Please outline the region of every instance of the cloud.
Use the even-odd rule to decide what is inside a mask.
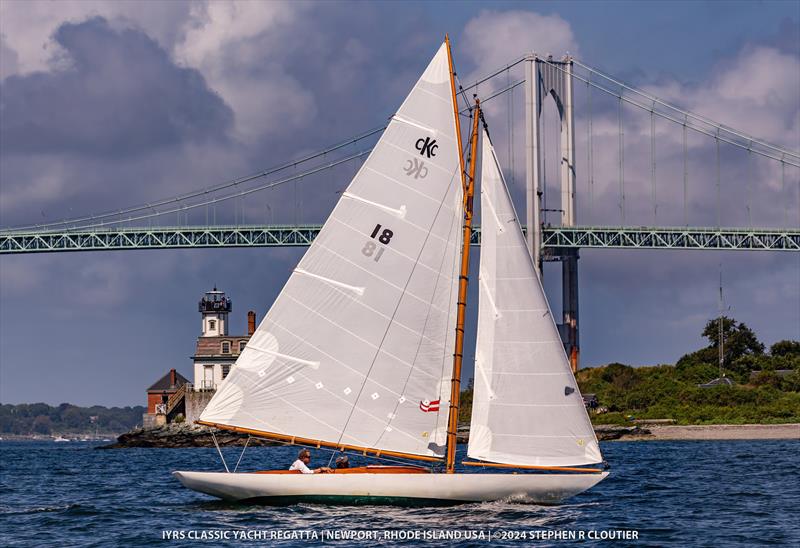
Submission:
[[[501,67],[527,53],[534,52],[543,56],[552,53],[557,59],[567,53],[574,55],[579,53],[578,43],[569,23],[557,15],[543,15],[529,11],[482,11],[479,15],[473,18],[466,24],[463,35],[464,45],[459,48],[475,64],[474,77],[484,76],[487,71]],[[470,78],[463,83],[472,82]]]
[[[70,66],[61,70],[12,76],[2,81],[2,150],[4,154],[19,153],[69,152],[93,155],[129,156],[187,141],[223,140],[232,121],[231,111],[219,97],[209,90],[202,76],[195,70],[177,67],[161,47],[141,31],[133,29],[115,30],[103,18],[93,18],[81,23],[61,25],[54,38],[65,51]]]
[[[460,83],[467,85],[512,62],[529,53],[536,53],[541,56],[551,54],[558,60],[568,53],[575,55],[580,53],[579,44],[570,24],[558,15],[544,15],[531,11],[516,10],[508,11],[494,11],[484,10],[467,22],[458,49],[461,55],[456,58],[468,60],[469,71],[459,74]],[[511,92],[497,97],[483,104],[493,141],[516,199],[524,190],[524,162],[518,161],[512,166],[512,161],[524,158],[524,142],[525,138],[523,85]],[[524,78],[523,66],[519,63],[507,73],[479,85],[475,91],[482,100],[516,81]]]
[[[776,47],[747,44],[734,56],[721,62],[708,80],[692,87],[675,81],[665,82],[657,86],[650,86],[646,89],[659,96],[725,125],[745,131],[750,134],[795,150],[800,149],[800,102],[797,97],[800,86],[800,55],[782,51]]]
[[[283,30],[294,26],[298,17],[308,10],[309,6],[297,3],[276,1],[267,3],[246,2],[217,2],[197,3],[192,6],[189,19],[184,23],[185,30],[182,41],[175,45],[175,56],[178,61],[201,71],[236,113],[236,128],[239,138],[251,141],[270,127],[302,127],[315,117],[316,109],[313,94],[287,72],[279,59],[286,54],[281,39]]]
[[[65,23],[76,23],[94,17],[104,17],[115,28],[142,28],[164,48],[169,51],[179,36],[181,29],[179,22],[186,19],[191,3],[181,0],[174,0],[167,2],[148,2],[145,10],[139,0],[60,0],[56,1],[16,1],[0,2],[0,30],[5,36],[8,46],[17,55],[18,63],[8,72],[3,72],[2,77],[12,74],[24,74],[53,70],[53,58],[63,53],[61,46],[54,39],[55,31]]]
[[[10,47],[7,42],[4,34],[0,33],[0,80],[11,74],[15,73],[18,69],[18,53]]]

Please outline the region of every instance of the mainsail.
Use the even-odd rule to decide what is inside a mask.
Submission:
[[[352,446],[436,457],[444,455],[454,334],[462,213],[462,190],[457,136],[447,46],[443,44],[392,120],[283,289],[201,417],[202,422]]]
[[[481,213],[482,225],[479,282],[479,306],[473,403],[468,456],[479,460],[516,465],[569,466],[602,462],[599,447],[535,268],[525,244],[525,240],[490,140],[483,131],[481,185]]]

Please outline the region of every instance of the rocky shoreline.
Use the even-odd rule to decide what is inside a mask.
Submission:
[[[599,441],[692,440],[756,440],[779,439],[800,439],[800,424],[748,425],[694,425],[690,426],[650,424],[645,427],[639,426],[595,425],[595,432]],[[118,437],[115,443],[98,447],[100,449],[134,448],[139,447],[166,448],[213,447],[212,430],[215,434],[218,442],[222,446],[243,446],[247,439],[248,435],[212,429],[204,426],[182,423],[147,429],[137,428]],[[281,445],[281,443],[258,438],[250,438],[249,446]],[[458,443],[468,442],[469,427],[461,427],[458,433]]]
[[[167,425],[148,429],[138,428],[119,436],[114,443],[98,447],[98,449],[143,448],[169,448],[214,447],[213,432],[220,446],[243,446],[249,436],[245,434],[218,430],[203,426],[183,423],[172,423]],[[646,439],[651,436],[650,430],[636,426],[629,427],[619,426],[596,426],[595,431],[599,441],[631,439]],[[249,446],[259,446],[280,445],[282,443],[253,437],[249,441]],[[458,433],[458,443],[467,443],[470,429],[461,427]]]
[[[220,446],[243,446],[248,438],[248,435],[225,431],[198,425],[182,423],[172,423],[167,425],[151,428],[136,428],[124,434],[120,435],[114,443],[97,447],[97,449],[142,448],[177,448],[200,447],[214,447],[213,433]],[[249,446],[259,446],[278,445],[280,444],[263,438],[250,438]]]

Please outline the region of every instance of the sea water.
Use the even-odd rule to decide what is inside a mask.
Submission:
[[[591,490],[554,507],[511,501],[469,504],[440,508],[404,508],[377,506],[342,507],[307,504],[280,507],[227,503],[183,488],[169,473],[174,470],[224,470],[215,448],[95,450],[96,443],[0,442],[0,546],[142,546],[154,543],[166,545],[298,546],[331,544],[341,546],[409,545],[607,546],[628,545],[657,546],[800,546],[800,441],[764,441],[661,441],[601,443],[603,453],[611,465],[611,476]],[[239,467],[244,470],[287,468],[296,457],[297,447],[248,448]],[[312,466],[327,466],[330,453],[314,449]],[[225,448],[224,455],[232,468],[240,456],[240,448]],[[464,448],[460,447],[458,459],[462,461]],[[363,464],[355,456],[351,465]],[[470,466],[470,473],[482,472]]]

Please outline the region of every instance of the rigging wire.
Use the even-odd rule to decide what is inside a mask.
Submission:
[[[243,448],[238,460],[236,464],[233,472],[235,473],[237,471],[248,445],[251,439],[251,435],[248,435],[248,437]]]
[[[520,57],[512,62],[503,67],[497,69],[491,72],[487,75],[480,78],[473,83],[463,88],[465,92],[466,91],[476,88],[481,84],[503,73],[519,64],[528,59],[527,55]],[[485,99],[481,101],[485,103]]]
[[[212,430],[211,434],[215,445],[227,473],[230,473],[230,471],[221,450],[215,434]]]

